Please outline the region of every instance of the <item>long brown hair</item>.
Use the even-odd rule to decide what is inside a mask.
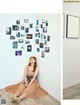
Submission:
[[[35,60],[33,72],[36,70],[37,65],[37,61],[36,57],[32,56],[28,59],[34,58]],[[31,65],[30,61],[28,65],[31,66]]]

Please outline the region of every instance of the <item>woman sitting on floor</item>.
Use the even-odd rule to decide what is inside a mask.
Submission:
[[[25,68],[24,71],[24,80],[18,84],[9,86],[4,89],[9,92],[10,92],[10,96],[13,101],[15,100],[15,101],[19,103],[21,100],[27,97],[32,98],[39,98],[46,95],[48,93],[46,91],[41,88],[40,87],[38,82],[36,78],[39,72],[39,67],[38,69],[36,57],[32,56],[31,58],[30,56],[29,63]]]

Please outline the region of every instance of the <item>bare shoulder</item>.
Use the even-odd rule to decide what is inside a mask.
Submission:
[[[39,67],[38,66],[36,67],[37,71],[39,71]]]
[[[28,65],[26,65],[25,68],[26,70],[28,67]]]

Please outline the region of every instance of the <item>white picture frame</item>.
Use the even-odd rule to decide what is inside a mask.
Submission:
[[[67,15],[67,19],[66,28],[66,38],[71,38],[78,39],[79,37],[79,20],[80,18],[76,16],[71,15]]]

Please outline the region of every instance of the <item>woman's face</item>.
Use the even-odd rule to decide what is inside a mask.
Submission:
[[[32,64],[33,64],[37,61],[33,58],[30,58],[29,62]]]

